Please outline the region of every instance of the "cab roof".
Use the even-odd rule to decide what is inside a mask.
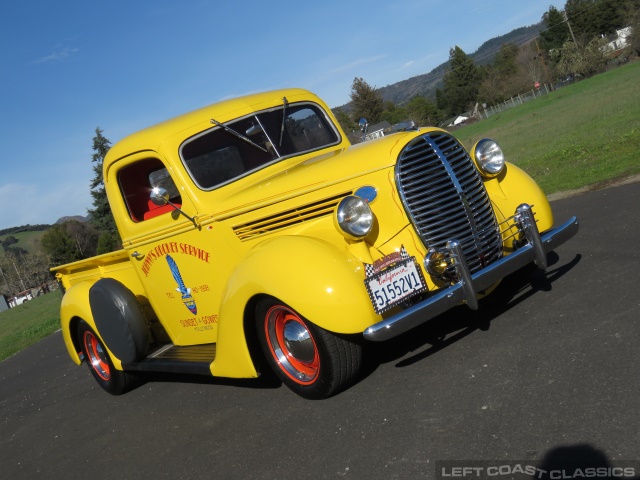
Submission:
[[[224,123],[251,113],[284,104],[282,100],[285,96],[289,102],[310,101],[320,104],[329,113],[329,107],[316,95],[304,89],[292,88],[276,90],[248,95],[215,103],[170,119],[144,129],[126,137],[112,146],[105,158],[104,163],[105,172],[118,159],[131,154],[147,150],[157,151],[162,142],[186,130],[197,130],[202,131],[212,127],[211,118]],[[191,131],[189,136],[194,135]]]

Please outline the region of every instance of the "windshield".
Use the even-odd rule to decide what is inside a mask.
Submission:
[[[316,150],[340,143],[340,139],[338,133],[321,108],[314,104],[306,103],[290,104],[283,98],[284,105],[223,124],[212,118],[212,123],[217,126],[185,142],[180,149],[181,158],[189,173],[199,187],[208,190],[221,186],[237,178],[247,175],[283,158]]]

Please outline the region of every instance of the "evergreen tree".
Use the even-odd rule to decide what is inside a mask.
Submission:
[[[406,110],[402,107],[397,106],[397,105],[390,101],[384,101],[384,110],[381,116],[381,120],[385,120],[392,124],[396,124],[406,120],[407,114]]]
[[[473,107],[478,95],[479,86],[481,78],[480,73],[472,58],[467,55],[463,50],[456,46],[450,50],[449,64],[443,79],[444,89],[444,99],[446,102],[446,112],[450,116],[462,113]]]
[[[440,115],[440,113],[432,101],[422,96],[415,96],[406,104],[405,108],[408,119],[414,121],[417,126],[433,126],[437,125]]]
[[[355,130],[357,126],[355,122],[351,118],[348,113],[340,108],[337,108],[332,110],[338,122],[344,131],[347,135]]]
[[[103,165],[104,159],[111,146],[111,142],[103,136],[101,128],[96,128],[93,140],[93,153],[92,157],[94,176],[90,184],[91,194],[93,198],[93,208],[88,210],[91,217],[91,222],[100,232],[100,236],[98,254],[111,252],[119,247],[120,241],[113,215],[106,194],[103,179]]]
[[[357,119],[364,118],[368,121],[370,126],[381,121],[383,110],[384,112],[384,101],[379,91],[370,85],[362,78],[355,77],[352,83],[350,97],[353,105],[353,117]]]
[[[542,17],[546,27],[540,34],[542,49],[546,51],[557,49],[561,49],[564,44],[570,37],[570,32],[564,17],[564,13],[553,6],[550,6],[549,10]]]

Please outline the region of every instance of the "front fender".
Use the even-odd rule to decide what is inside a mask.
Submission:
[[[277,298],[293,308],[316,325],[333,332],[347,334],[360,333],[371,324],[379,321],[381,317],[374,312],[363,282],[364,278],[363,264],[345,248],[341,249],[327,242],[315,238],[300,236],[286,236],[265,241],[253,248],[232,274],[223,297],[218,329],[217,353],[212,369],[213,375],[228,376],[255,376],[245,336],[243,321],[246,305],[257,295],[269,295]]]
[[[497,177],[485,182],[485,186],[492,202],[497,211],[499,222],[513,215],[520,204],[527,203],[533,206],[539,231],[544,232],[552,227],[554,221],[551,207],[544,193],[537,183],[525,171],[510,163],[506,162],[506,169]]]

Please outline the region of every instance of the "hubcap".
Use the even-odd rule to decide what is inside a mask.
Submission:
[[[313,337],[302,319],[293,311],[283,306],[274,306],[267,313],[265,319],[265,332],[268,345],[273,356],[285,374],[297,383],[304,384],[311,384],[316,380],[320,367],[320,361],[318,351]]]
[[[91,332],[87,331],[84,335],[85,350],[87,353],[88,359],[93,369],[98,375],[101,378],[107,382],[110,378],[110,369],[108,364],[107,355],[97,337]]]
[[[283,334],[285,347],[293,357],[305,363],[312,363],[315,355],[315,346],[308,330],[300,323],[293,321],[289,321],[285,324]]]

